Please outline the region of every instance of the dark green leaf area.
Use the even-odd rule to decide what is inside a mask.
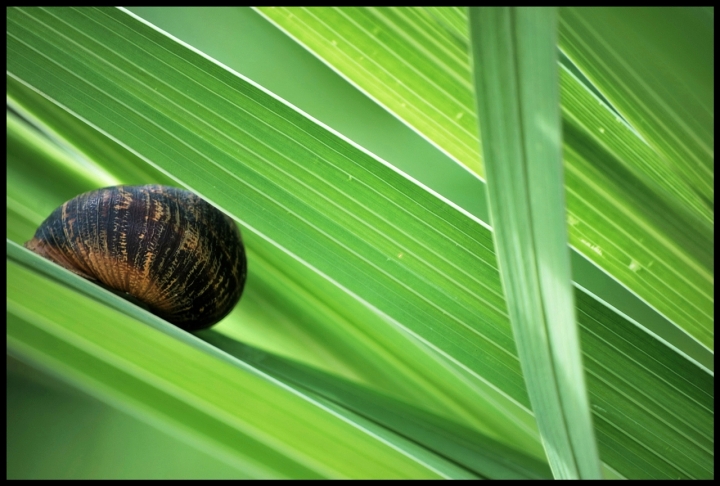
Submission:
[[[711,375],[698,369],[696,365],[634,324],[626,320],[580,290],[575,293],[578,306],[578,317],[590,396],[602,459],[627,477],[701,477],[712,472],[714,435],[706,426],[713,421],[713,380]]]

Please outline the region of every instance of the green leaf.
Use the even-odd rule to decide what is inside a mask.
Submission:
[[[8,106],[28,120],[40,131],[80,162],[84,174],[91,174],[95,184],[87,189],[90,190],[100,184],[108,186],[117,185],[123,180],[125,184],[170,183],[171,179],[138,157],[124,149],[110,139],[97,137],[95,129],[61,108],[49,102],[40,94],[11,77],[6,77],[8,94],[7,99]],[[68,192],[68,199],[79,192]]]
[[[388,393],[421,403],[427,409],[465,420],[492,435],[525,446],[538,440],[533,430],[526,427],[533,419],[522,408],[510,413],[507,405],[498,411],[493,405],[478,413],[477,400],[472,398],[478,391],[445,365],[427,359],[427,351],[407,339],[413,339],[394,327],[341,289],[252,232],[244,232],[244,240],[251,265],[242,305],[217,328],[229,336],[266,349],[374,386]],[[12,239],[19,243],[29,240],[37,227],[55,207],[76,194],[104,184],[105,178],[79,185],[63,184],[61,193],[43,192],[43,182],[31,178],[38,173],[52,174],[52,179],[63,178],[65,169],[83,175],[83,163],[56,154],[37,161],[38,166],[28,166],[27,162],[40,156],[28,157],[27,152],[50,144],[38,134],[18,141],[8,130],[9,161],[13,182],[8,189],[13,211],[8,214],[9,228],[19,231]],[[115,148],[127,153],[114,160],[99,159],[99,163],[112,169],[133,162],[137,158],[121,147]],[[36,100],[38,110],[48,109],[51,113],[56,108],[43,98]],[[72,123],[58,126],[57,139],[63,142],[64,128],[73,135]],[[101,136],[87,141],[90,147],[113,142]],[[87,152],[86,139],[78,138],[78,151]],[[512,414],[520,425],[503,423]],[[16,121],[9,128],[23,125]]]
[[[317,125],[259,89],[170,40],[123,13],[112,10],[13,10],[10,35],[13,52],[10,74],[41,88],[47,95],[82,112],[86,118],[177,178],[213,203],[236,217],[246,228],[276,242],[309,265],[451,355],[472,370],[484,370],[518,401],[527,402],[506,316],[488,230],[452,207],[444,204],[369,155]],[[68,68],[44,72],[36,62],[49,56]],[[70,26],[79,22],[93,38],[77,29],[68,29],[69,38],[59,32],[59,26]],[[473,329],[478,319],[499,323],[483,332]],[[142,37],[146,49],[138,52],[130,38]],[[487,352],[480,355],[466,343],[477,341]],[[63,40],[54,46],[47,41],[57,34]],[[437,331],[442,328],[453,329],[452,338]],[[478,268],[472,277],[462,269],[472,266]],[[163,62],[157,56],[169,51],[174,53]],[[447,254],[443,249],[459,247],[460,251]],[[29,42],[42,46],[43,57]],[[109,27],[98,30],[105,19]],[[183,93],[192,89],[193,98]],[[424,234],[422,241],[413,235]]]
[[[705,347],[713,334],[711,313],[713,276],[712,269],[713,239],[711,230],[696,214],[690,213],[672,196],[637,168],[643,161],[656,159],[651,149],[637,138],[626,124],[608,109],[592,111],[580,108],[599,104],[599,100],[576,81],[562,93],[564,118],[563,125],[566,190],[570,242],[576,248],[583,249],[585,255],[652,305]],[[572,74],[563,68],[562,78],[572,78]]]
[[[264,7],[257,10],[313,52],[350,82],[424,136],[442,151],[480,176],[484,174],[477,152],[477,127],[475,121],[471,85],[467,70],[467,58],[466,47],[422,9],[392,8],[308,8]]]
[[[468,27],[466,7],[425,7],[424,10],[428,12],[432,17],[454,35],[461,42],[468,38]]]
[[[171,325],[147,313],[142,320],[154,322],[154,327],[139,325],[116,311],[53,281],[43,278],[22,263],[27,259],[42,260],[34,265],[52,265],[23,249],[10,245],[8,268],[8,342],[19,354],[68,376],[76,385],[114,401],[141,408],[156,420],[179,428],[231,463],[257,477],[438,477],[438,472],[397,448],[404,442],[398,438],[392,446],[378,439],[372,428],[361,427],[327,411],[322,405],[293,391],[238,361],[231,360]],[[90,292],[105,292],[64,270],[58,269]],[[135,315],[144,311],[126,302],[116,302],[118,307],[135,307]],[[70,298],[74,303],[72,309],[66,309],[62,303]],[[105,299],[122,300],[106,292]],[[338,454],[325,454],[330,447]],[[48,305],[35,306],[38,299]],[[354,457],[350,464],[345,457]],[[178,341],[188,344],[178,347]]]
[[[712,255],[713,239],[706,204],[685,185],[667,178],[669,171],[660,154],[640,147],[646,144],[603,103],[573,103],[569,92],[589,91],[574,76],[563,73],[561,79],[564,123],[570,241],[574,248],[603,269],[660,312],[704,346],[712,351]],[[438,95],[418,101],[411,108],[394,86],[416,86],[414,93],[434,90],[439,93],[449,92],[467,107],[472,108],[469,59],[467,55],[467,36],[458,44],[460,9],[443,10],[446,17],[455,19],[453,29],[434,9],[430,13],[414,8],[389,9],[261,8],[263,14],[357,86],[432,142],[441,145],[445,142],[436,127],[445,124],[448,130],[459,132],[451,118],[448,102],[439,100]],[[604,121],[603,125],[583,124],[580,134],[566,128],[589,116]],[[468,160],[455,156],[458,161],[479,173]],[[671,273],[675,275],[672,287],[663,284]],[[454,44],[459,50],[450,55],[448,50],[438,53]],[[356,62],[357,56],[374,61],[366,64]],[[412,59],[412,67],[396,60]],[[634,234],[618,237],[630,227]],[[693,249],[701,249],[698,255],[689,251],[687,244]],[[417,64],[422,66],[422,77],[415,70]],[[452,154],[448,144],[443,150]],[[453,73],[453,82],[445,79]],[[469,82],[457,84],[461,78]]]
[[[138,85],[113,86],[109,88],[137,107],[137,111],[127,109],[95,88],[85,84],[82,97],[68,97],[68,92],[72,93],[77,79],[71,75],[70,81],[52,95],[73,103],[74,110],[91,108],[82,115],[94,115],[96,105],[106,108],[100,118],[91,122],[100,122],[116,136],[132,135],[120,140],[144,158],[163,164],[162,168],[181,180],[195,181],[187,185],[217,204],[243,222],[253,222],[243,228],[247,244],[253,244],[253,226],[257,225],[276,239],[279,235],[284,247],[278,250],[267,244],[268,234],[255,235],[254,241],[264,243],[265,248],[257,252],[283,255],[291,247],[293,252],[303,248],[304,258],[312,257],[336,278],[340,277],[367,297],[368,289],[374,302],[371,308],[388,305],[412,316],[410,324],[420,326],[424,333],[433,331],[425,320],[428,310],[435,316],[437,332],[443,333],[445,313],[415,290],[408,290],[401,279],[410,273],[397,263],[403,256],[403,248],[393,245],[393,259],[369,244],[387,246],[388,236],[381,233],[367,233],[377,224],[392,237],[399,237],[443,265],[442,252],[438,248],[434,254],[423,248],[427,243],[406,233],[410,230],[421,234],[435,222],[439,228],[451,228],[442,218],[434,215],[435,210],[445,215],[459,213],[408,181],[366,154],[314,124],[252,85],[167,39],[120,12],[109,11],[110,15],[130,24],[155,38],[148,46],[151,52],[158,49],[157,40],[188,57],[209,72],[187,85],[204,93],[199,96],[216,109],[205,112],[213,123],[242,115],[238,105],[228,107],[227,98],[233,99],[251,111],[244,114],[243,129],[257,132],[243,139],[237,128],[221,127],[238,138],[231,140],[226,133],[214,129],[194,136],[175,124],[172,117],[161,116],[161,111],[169,105],[152,88],[140,98],[162,102],[151,109],[136,97]],[[508,398],[505,391],[499,393],[495,384],[491,384],[454,364],[458,358],[437,349],[438,343],[429,343],[408,331],[407,323],[402,324],[375,317],[368,321],[360,321],[370,338],[396,343],[392,355],[404,358],[418,355],[417,346],[422,346],[422,356],[432,353],[433,358],[424,362],[410,361],[408,369],[423,386],[444,389],[460,403],[450,403],[450,409],[493,433],[497,438],[528,445],[535,451],[538,440],[527,409]],[[324,289],[316,286],[313,290],[332,302],[328,295],[322,295],[325,288],[338,286],[322,274],[313,277],[302,274],[298,280],[300,287],[322,280]],[[181,154],[189,141],[212,154],[196,163]],[[490,355],[476,357],[492,363],[494,354],[511,364],[517,363],[516,358],[494,344],[486,344]],[[136,130],[140,126],[148,127],[148,120],[170,124],[172,136],[157,126],[151,131],[163,140],[148,139],[146,129]],[[432,273],[420,282],[423,290],[438,277],[426,262],[416,259],[411,265]],[[522,382],[516,372],[505,376],[497,375],[497,379],[517,383],[518,393],[522,393]],[[451,347],[466,346],[465,356],[475,351],[462,342],[454,343],[455,336],[451,335],[441,343]],[[403,297],[399,300],[375,282],[372,278],[380,278]],[[196,76],[203,71],[189,63],[180,70]],[[478,225],[474,222],[463,218],[457,221],[476,233]],[[317,198],[324,191],[338,199],[328,212],[327,196]],[[404,221],[412,229],[395,228],[386,221]],[[260,149],[271,159],[261,160],[247,148]],[[302,266],[307,274],[307,263],[293,254],[294,267]],[[457,230],[446,230],[446,234],[455,234],[474,245],[478,245]],[[488,297],[501,304],[503,299],[491,293],[484,300],[472,305],[484,305]],[[73,17],[76,12],[53,9],[50,19],[59,13]],[[83,106],[88,94],[100,96],[92,105]],[[153,70],[158,68],[157,58],[144,59]],[[329,232],[344,239],[335,244],[325,235]],[[447,239],[438,229],[434,229],[435,241]],[[236,87],[219,84],[215,76],[219,76]],[[377,262],[375,266],[362,262],[368,255]],[[367,204],[378,204],[371,210],[364,209],[357,201]],[[138,124],[116,125],[117,120],[130,120]],[[102,11],[95,13],[100,18],[115,22]],[[184,116],[176,120],[194,123],[197,119]],[[100,63],[114,73],[118,72],[113,64]],[[312,161],[307,167],[297,164],[295,160]],[[347,218],[354,211],[365,219]],[[172,68],[166,74],[171,78],[179,74]],[[415,197],[429,206],[429,210],[417,204]],[[499,310],[491,308],[482,311],[497,315]],[[88,55],[89,62],[98,62],[99,57]],[[280,266],[286,272],[288,267],[286,258]],[[343,293],[347,301],[347,287],[333,294]],[[302,179],[321,185],[309,187]],[[392,189],[399,184],[407,194]],[[457,264],[448,267],[444,266],[457,274]],[[489,234],[480,235],[483,241],[490,241]],[[134,53],[134,44],[129,43],[125,46]],[[383,199],[375,199],[379,191],[385,194]],[[397,275],[388,276],[386,269],[391,269]],[[71,54],[64,62],[79,58]],[[211,87],[222,93],[222,97],[211,91]],[[78,14],[81,22],[87,11]],[[69,74],[61,68],[56,74]],[[468,300],[464,293],[459,293],[462,300]],[[74,45],[63,40],[59,45]],[[490,333],[498,334],[498,330],[489,328]],[[238,176],[249,179],[239,183]],[[172,88],[168,94],[179,95]],[[406,302],[413,302],[413,307],[406,307]],[[43,14],[41,10],[30,10],[34,13]],[[493,268],[487,263],[480,263],[484,267]],[[108,32],[98,34],[101,40]],[[458,311],[468,313],[461,305]],[[448,402],[447,398],[441,397],[440,402]],[[365,274],[357,273],[358,266]],[[512,344],[505,336],[506,345]],[[196,131],[203,125],[193,126]],[[488,255],[487,250],[477,252]],[[409,338],[416,341],[408,345]],[[122,65],[122,59],[114,59]],[[183,95],[183,103],[189,100]],[[355,312],[357,304],[349,312]],[[253,101],[256,96],[261,102]],[[91,21],[90,26],[98,25]]]
[[[478,109],[490,198],[490,206],[501,276],[527,387],[549,461],[556,478],[602,478],[591,420],[574,312],[569,253],[566,230],[561,148],[559,80],[556,44],[556,13],[555,9],[470,8],[470,16]]]
[[[281,357],[275,356],[230,339],[213,330],[198,333],[200,337],[208,342],[271,375],[299,386],[303,389],[314,392],[375,422],[404,436],[482,476],[492,479],[511,478],[552,478],[551,473],[546,464],[523,454],[455,422],[426,412],[415,406],[395,400],[371,389],[317,370]]]
[[[695,194],[682,194],[683,202],[712,222],[714,197],[713,128],[714,77],[713,72],[713,8],[567,8],[560,11],[560,46],[623,116],[662,157],[655,164],[668,186],[693,190]]]

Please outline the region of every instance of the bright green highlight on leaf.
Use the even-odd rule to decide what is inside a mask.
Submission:
[[[467,74],[467,56],[464,45],[457,39],[445,34],[445,28],[423,9],[395,8],[301,8],[263,7],[258,10],[312,51],[316,53],[332,68],[411,127],[424,135],[441,150],[479,175],[483,174],[477,151],[477,133],[470,80]]]

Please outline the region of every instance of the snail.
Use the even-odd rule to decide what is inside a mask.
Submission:
[[[241,235],[233,220],[191,192],[173,187],[156,185],[132,186],[121,185],[84,193],[66,202],[55,210],[38,228],[33,239],[25,243],[25,247],[51,261],[120,295],[185,330],[194,331],[210,327],[228,314],[240,299],[246,278],[247,264]]]

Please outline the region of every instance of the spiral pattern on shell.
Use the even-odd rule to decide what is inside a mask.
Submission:
[[[174,187],[155,185],[139,186],[115,186],[81,194],[60,206],[45,220],[25,247],[42,256],[133,301],[138,301],[154,314],[186,330],[193,331],[209,327],[225,317],[239,301],[245,283],[247,267],[245,252],[240,233],[233,220],[191,192]]]

